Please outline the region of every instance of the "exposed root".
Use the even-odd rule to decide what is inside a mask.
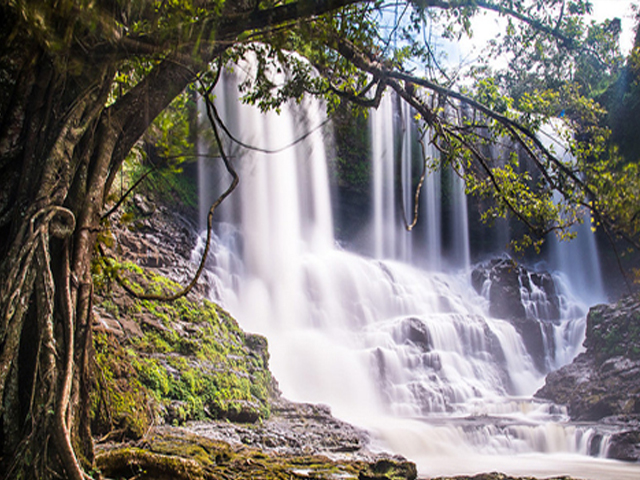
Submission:
[[[72,305],[70,290],[69,239],[75,228],[75,216],[70,210],[56,205],[43,208],[34,214],[28,223],[25,240],[13,265],[0,297],[3,307],[0,326],[0,343],[3,347],[0,357],[0,399],[3,399],[10,380],[9,373],[15,374],[23,329],[33,292],[37,312],[38,334],[36,350],[37,354],[30,400],[30,413],[27,417],[31,423],[31,432],[18,447],[9,476],[22,463],[29,463],[41,475],[46,475],[49,438],[40,439],[37,431],[49,431],[47,426],[53,427],[55,446],[67,476],[73,480],[84,480],[88,478],[80,466],[73,450],[67,418],[73,376],[74,354],[74,309]],[[56,301],[56,285],[51,265],[50,243],[51,237],[65,241],[59,296],[63,314],[54,316]],[[62,336],[57,339],[55,322],[59,319]],[[6,408],[3,401],[0,409]]]

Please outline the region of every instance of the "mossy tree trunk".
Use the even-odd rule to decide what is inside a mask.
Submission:
[[[12,93],[3,98],[2,134],[0,148],[0,172],[2,195],[0,231],[0,444],[2,457],[0,472],[2,478],[45,478],[57,473],[74,480],[83,479],[93,460],[88,406],[91,336],[92,260],[103,207],[108,188],[130,149],[160,111],[193,80],[194,70],[166,60],[117,103],[105,108],[116,66],[108,62],[95,63],[89,58],[54,58],[35,45],[18,38],[5,46],[1,60],[6,70],[16,74],[10,83]]]

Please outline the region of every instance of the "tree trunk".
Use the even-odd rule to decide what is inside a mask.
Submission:
[[[91,266],[105,198],[112,180],[130,149],[154,119],[195,77],[195,73],[208,59],[194,60],[189,66],[169,59],[161,63],[134,88],[110,107],[105,109],[113,74],[108,65],[98,69],[87,59],[77,75],[35,47],[27,49],[21,44],[13,50],[5,47],[0,65],[12,64],[15,76],[12,88],[20,91],[19,102],[6,97],[0,107],[5,121],[0,126],[0,188],[6,199],[0,206],[0,278],[4,279],[0,290],[0,478],[45,478],[59,474],[66,478],[81,479],[94,462],[89,424],[89,404],[92,289]],[[210,58],[222,51],[213,49],[209,54]]]
[[[2,455],[0,474],[3,478],[46,478],[58,473],[73,479],[85,478],[80,466],[90,466],[93,460],[92,443],[88,426],[87,393],[89,369],[88,354],[91,343],[91,262],[108,169],[95,160],[94,149],[106,143],[95,134],[112,79],[107,68],[87,68],[74,75],[68,66],[50,58],[35,46],[15,41],[13,50],[5,45],[1,63],[13,65],[15,98],[4,98],[0,143],[0,182],[4,200],[0,217],[0,276],[3,280],[0,289],[0,443]]]

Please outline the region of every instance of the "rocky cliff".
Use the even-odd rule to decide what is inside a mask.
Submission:
[[[634,461],[640,459],[640,298],[628,297],[613,305],[599,305],[592,308],[587,317],[586,339],[584,343],[585,350],[570,364],[548,375],[544,386],[536,393],[537,397],[566,405],[572,419],[580,421],[596,421],[621,427],[624,431],[611,437],[608,457]]]

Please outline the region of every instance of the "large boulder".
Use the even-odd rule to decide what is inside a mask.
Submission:
[[[615,434],[611,437],[607,454],[608,457],[619,460],[635,462],[640,458],[640,429],[637,429]]]
[[[567,406],[569,414],[574,421],[603,421],[618,425],[622,430],[611,437],[607,456],[618,459],[636,461],[640,459],[640,299],[628,297],[613,305],[600,305],[592,308],[587,317],[586,339],[584,344],[586,351],[582,353],[570,364],[548,375],[544,386],[534,395]]]
[[[574,362],[547,376],[545,385],[535,395],[541,398],[545,398],[568,406],[570,416],[576,420],[596,420],[613,415],[640,414],[640,300],[629,297],[614,305],[600,305],[592,308],[587,317],[586,338],[584,344],[586,351],[578,356]]]

